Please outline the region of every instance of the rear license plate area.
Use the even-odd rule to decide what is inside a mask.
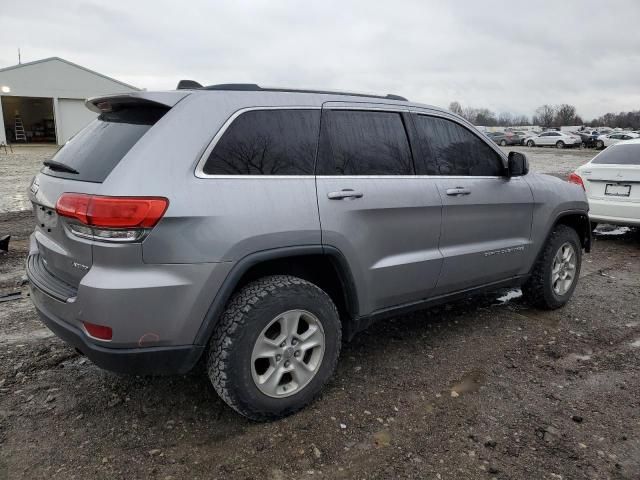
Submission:
[[[46,231],[50,232],[53,228],[57,226],[57,222],[58,218],[54,210],[40,205],[35,205],[35,213],[37,221],[38,226]]]
[[[606,184],[605,191],[605,195],[611,196],[624,197],[629,197],[631,190],[631,185],[615,184]]]

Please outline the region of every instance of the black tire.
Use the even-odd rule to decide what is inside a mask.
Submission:
[[[580,273],[582,254],[582,249],[579,236],[575,230],[565,225],[557,225],[549,237],[540,255],[535,264],[531,275],[522,288],[525,299],[531,304],[539,308],[550,310],[562,307],[569,301],[576,287]],[[565,294],[559,295],[554,291],[551,279],[553,260],[559,249],[567,242],[573,245],[576,256],[576,269],[573,283]]]
[[[599,140],[596,143],[596,148],[599,149],[604,149],[604,145],[603,141]]]
[[[257,421],[273,420],[287,416],[301,409],[314,400],[333,373],[337,364],[341,346],[341,325],[337,309],[329,296],[316,285],[300,278],[284,275],[264,277],[248,284],[233,295],[210,341],[207,365],[208,375],[217,393],[231,407],[244,416]],[[262,393],[253,381],[251,356],[254,344],[265,327],[280,314],[293,309],[303,309],[315,315],[322,325],[325,337],[324,353],[316,374],[300,391],[287,397],[275,398]]]
[[[534,141],[530,140],[527,142],[527,146],[530,147],[534,147],[535,145]]]
[[[507,144],[506,140],[502,140],[500,143],[500,145],[504,147],[505,146],[507,146]]]
[[[598,223],[596,222],[592,222],[590,223],[592,232],[595,231],[598,225]]]
[[[558,141],[556,144],[556,148],[561,149],[563,149],[565,147],[565,143],[562,141]]]

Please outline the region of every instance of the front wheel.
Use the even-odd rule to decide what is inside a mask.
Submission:
[[[604,147],[604,142],[600,140],[598,142],[597,140],[596,147],[598,149],[603,149]]]
[[[535,145],[535,143],[531,140],[530,139],[527,143],[527,146],[530,147],[534,147]]]
[[[504,146],[508,145],[507,144],[506,140],[502,140],[500,143],[500,145],[504,147]]]
[[[336,368],[341,345],[341,325],[336,307],[329,296],[314,284],[294,276],[276,275],[262,278],[246,285],[233,296],[210,342],[207,366],[209,378],[220,397],[237,412],[253,420],[262,421],[284,417],[299,410],[315,399]]]
[[[581,267],[582,250],[580,240],[576,231],[565,225],[559,225],[555,227],[533,269],[531,276],[523,286],[522,290],[526,298],[535,306],[546,309],[556,309],[565,305],[571,297],[576,287]]]

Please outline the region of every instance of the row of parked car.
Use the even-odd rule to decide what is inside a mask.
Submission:
[[[567,132],[552,130],[542,132],[526,131],[488,132],[485,134],[497,144],[502,146],[517,145],[525,145],[529,147],[546,146],[553,146],[557,148],[592,148],[603,149],[614,144],[622,141],[640,138],[640,131],[587,130]]]

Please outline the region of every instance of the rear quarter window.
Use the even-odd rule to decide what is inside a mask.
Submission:
[[[104,112],[95,120],[68,141],[54,156],[51,160],[62,165],[69,167],[79,173],[71,173],[58,168],[44,167],[42,171],[47,175],[75,180],[102,183],[114,168],[127,153],[162,116],[169,110],[165,107],[145,106],[123,107],[113,112]]]
[[[314,165],[320,125],[320,110],[302,109],[275,109],[273,110],[255,110],[242,113],[231,123],[218,141],[203,167],[203,173],[210,175],[313,175]]]
[[[619,144],[608,148],[602,152],[592,160],[591,164],[602,164],[625,165],[640,165],[640,144]]]

